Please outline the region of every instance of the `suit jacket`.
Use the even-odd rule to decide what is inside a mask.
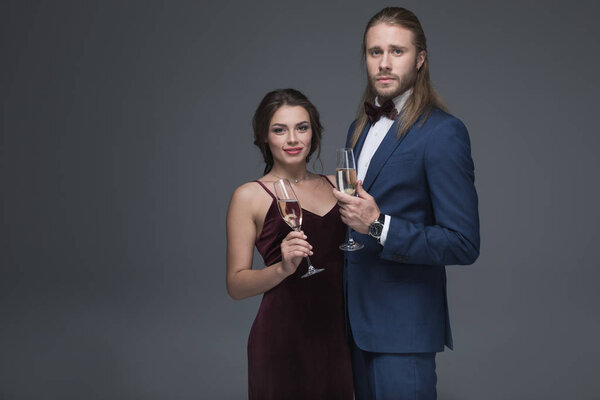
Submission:
[[[344,274],[348,319],[355,343],[365,351],[390,353],[435,352],[443,351],[445,345],[452,349],[452,342],[447,303],[445,265],[474,263],[479,254],[479,224],[477,195],[474,185],[474,167],[470,152],[470,142],[467,129],[459,119],[435,108],[424,124],[416,123],[401,138],[397,138],[397,119],[372,158],[363,183],[364,189],[374,197],[382,213],[392,217],[384,247],[368,235],[353,232],[354,239],[365,245],[365,249],[346,253]],[[370,125],[368,123],[355,147],[355,157],[359,155]],[[349,129],[347,141],[348,146],[354,127],[354,122]]]

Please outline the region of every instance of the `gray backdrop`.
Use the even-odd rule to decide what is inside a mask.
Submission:
[[[225,217],[230,194],[238,185],[261,176],[263,164],[252,142],[250,119],[263,94],[275,88],[294,87],[304,91],[319,108],[326,128],[323,146],[324,173],[333,171],[334,149],[342,145],[365,82],[359,59],[361,35],[368,18],[389,2],[230,2],[86,1],[29,2],[9,0],[0,5],[2,124],[1,174],[2,202],[0,292],[0,399],[240,399],[246,397],[246,339],[261,298],[232,301],[225,291]],[[598,368],[600,325],[598,305],[600,194],[598,186],[600,132],[598,125],[598,2],[559,2],[507,1],[492,3],[466,1],[402,2],[419,16],[429,39],[432,79],[452,110],[470,129],[480,203],[482,254],[473,266],[448,267],[449,296],[456,350],[438,355],[439,398],[452,400],[501,399],[600,399]]]

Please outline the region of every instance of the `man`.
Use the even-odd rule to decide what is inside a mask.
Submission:
[[[356,198],[334,190],[344,222],[355,231],[354,240],[365,245],[361,251],[346,252],[345,281],[349,337],[351,341],[356,399],[436,399],[435,353],[452,346],[447,304],[445,265],[474,263],[479,253],[479,225],[473,166],[467,129],[459,120],[445,112],[443,102],[431,86],[425,36],[417,17],[407,9],[393,7],[384,9],[371,18],[365,30],[363,45],[368,81],[364,96],[365,106],[349,129],[347,145],[355,150],[359,183]]]

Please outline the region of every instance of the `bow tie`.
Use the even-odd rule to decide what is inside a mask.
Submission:
[[[388,100],[380,107],[375,105],[367,102],[364,103],[366,113],[371,123],[373,124],[379,120],[383,116],[384,116],[394,121],[398,115],[394,102],[392,100]]]

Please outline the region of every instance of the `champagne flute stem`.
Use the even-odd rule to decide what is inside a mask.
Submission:
[[[304,257],[307,261],[308,267],[310,269],[314,269],[314,268],[310,259],[308,255]],[[299,227],[293,228],[295,231],[299,232],[301,229],[300,225]]]
[[[356,243],[355,242],[352,236],[352,232],[353,232],[352,228],[349,228],[349,234],[348,245],[352,246]]]
[[[314,268],[310,259],[308,255],[306,256],[305,257],[306,261],[307,260],[309,270],[310,269],[314,269]]]

